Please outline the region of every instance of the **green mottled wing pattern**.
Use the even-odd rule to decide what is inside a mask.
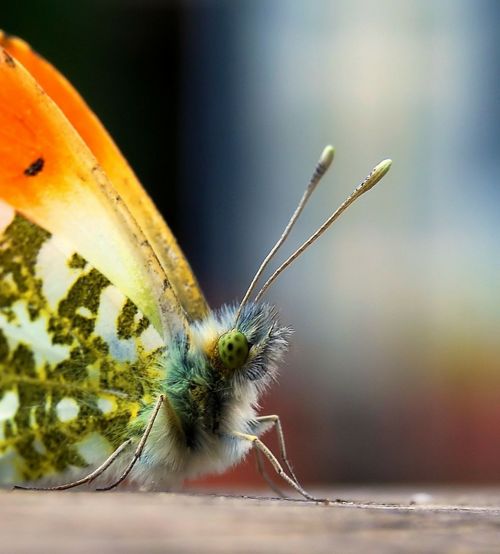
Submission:
[[[161,361],[165,346],[156,330],[131,301],[67,244],[30,221],[4,203],[0,203],[0,483],[23,483],[100,463],[136,429],[141,411],[154,401],[163,378]]]

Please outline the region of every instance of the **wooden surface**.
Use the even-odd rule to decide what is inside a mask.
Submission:
[[[316,553],[329,552],[347,554],[352,552],[369,553],[437,553],[500,552],[500,489],[372,488],[355,488],[347,490],[337,489],[328,492],[330,497],[351,498],[353,502],[326,506],[299,501],[217,495],[116,492],[48,493],[16,491],[0,491],[0,553],[42,552],[99,554],[110,552],[128,553],[185,552],[229,552]]]

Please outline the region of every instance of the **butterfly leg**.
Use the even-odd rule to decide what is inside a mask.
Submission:
[[[275,492],[279,497],[284,498],[286,497],[284,493],[280,490],[272,480],[265,469],[262,457],[260,450],[253,448],[256,457],[257,467],[259,473],[265,481],[271,490]]]
[[[269,461],[278,475],[290,486],[305,498],[312,501],[319,502],[328,502],[328,499],[319,499],[314,497],[304,490],[301,485],[293,480],[283,469],[278,460],[265,444],[256,436],[235,431],[231,434],[236,438],[246,441],[251,442],[254,448],[260,451]]]
[[[129,439],[123,443],[97,468],[92,472],[81,479],[68,483],[51,487],[34,487],[14,486],[14,489],[46,491],[56,491],[67,490],[84,484],[89,483],[101,475],[120,455],[126,448],[130,446],[132,441]]]
[[[114,488],[125,480],[140,457],[143,451],[150,433],[160,409],[165,400],[165,395],[159,395],[154,408],[150,416],[146,427],[135,451],[132,459],[121,475],[115,482],[108,486],[96,489],[99,491],[106,491]]]
[[[293,480],[297,483],[299,482],[294,472],[290,462],[287,455],[283,430],[280,419],[278,415],[266,415],[264,416],[260,416],[256,418],[258,423],[271,423],[276,432],[278,438],[278,442],[280,451],[280,456]]]

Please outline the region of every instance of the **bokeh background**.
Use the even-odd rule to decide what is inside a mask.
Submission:
[[[295,328],[294,342],[279,380],[263,401],[262,413],[281,413],[295,470],[305,483],[402,482],[500,482],[500,155],[500,37],[500,4],[494,0],[113,0],[103,1],[25,0],[1,4],[0,27],[24,38],[68,76],[104,122],[175,231],[213,307],[240,298],[261,261],[285,225],[325,143],[335,143],[337,154],[334,169],[319,189],[282,253],[281,260],[320,224],[377,162],[389,156],[395,161],[390,174],[278,280],[267,297],[280,307],[283,320]],[[209,486],[255,487],[261,484],[252,460],[210,482]]]

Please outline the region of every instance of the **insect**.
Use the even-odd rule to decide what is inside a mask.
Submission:
[[[211,311],[176,240],[101,123],[66,79],[23,41],[0,32],[0,483],[59,491],[95,481],[102,490],[111,489],[127,478],[142,487],[166,489],[196,475],[220,472],[240,461],[253,447],[264,478],[263,459],[267,459],[282,480],[308,500],[316,500],[299,483],[288,460],[279,416],[257,416],[257,401],[274,376],[289,342],[290,329],[279,322],[276,309],[261,299],[274,280],[360,196],[380,180],[390,168],[390,160],[382,161],[322,226],[279,267],[255,295],[257,282],[288,234],[333,158],[333,147],[326,147],[301,201],[276,245],[265,259],[239,305]],[[259,438],[273,427],[278,434],[280,453],[276,457]]]

